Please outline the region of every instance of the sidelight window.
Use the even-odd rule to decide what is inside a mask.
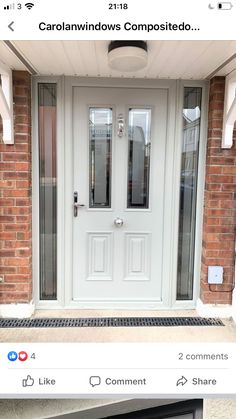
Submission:
[[[181,168],[180,191],[179,224],[178,253],[177,291],[177,300],[191,300],[193,296],[194,255],[195,245],[195,229],[196,211],[197,189],[198,163],[201,114],[201,103],[202,89],[199,87],[185,87],[184,92],[184,104],[182,114],[182,147]]]
[[[57,152],[56,135],[57,110],[56,106],[57,94],[56,83],[40,83],[38,86],[39,107],[38,111],[39,149],[39,211],[40,221],[39,225],[40,235],[40,241],[39,245],[40,251],[40,300],[55,300],[57,297],[57,169],[56,156]]]

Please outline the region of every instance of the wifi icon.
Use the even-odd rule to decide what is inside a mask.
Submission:
[[[31,8],[35,5],[32,3],[26,3],[25,6],[26,8],[27,6],[28,10],[33,9]]]

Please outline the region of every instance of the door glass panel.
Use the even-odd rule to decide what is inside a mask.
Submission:
[[[196,209],[197,187],[198,161],[199,148],[200,128],[201,106],[201,88],[197,87],[185,87],[184,92],[183,123],[182,140],[181,174],[180,187],[180,198],[179,221],[178,256],[177,291],[177,300],[191,300],[193,296],[194,253],[195,243],[195,227]]]
[[[151,109],[141,109],[129,108],[129,119],[128,140],[129,144],[128,149],[128,169],[127,202],[127,208],[149,208],[149,183],[150,165],[151,129]]]
[[[40,83],[38,88],[39,90],[39,113],[38,117],[39,125],[39,207],[40,222],[39,224],[40,234],[40,299],[45,300],[53,300],[57,298],[57,174],[56,155],[57,151],[56,142],[56,84],[46,83]]]
[[[111,208],[111,163],[112,141],[112,109],[108,108],[90,108],[89,111],[89,200],[90,208]]]

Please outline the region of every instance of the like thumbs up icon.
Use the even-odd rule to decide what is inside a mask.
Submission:
[[[27,375],[27,378],[22,380],[22,386],[24,387],[33,386],[34,384],[34,379],[29,375]]]

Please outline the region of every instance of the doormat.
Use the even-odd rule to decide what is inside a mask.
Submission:
[[[49,328],[72,327],[165,327],[188,326],[224,326],[223,322],[217,318],[184,317],[104,317],[102,318],[43,318],[21,319],[0,319],[0,328]]]

